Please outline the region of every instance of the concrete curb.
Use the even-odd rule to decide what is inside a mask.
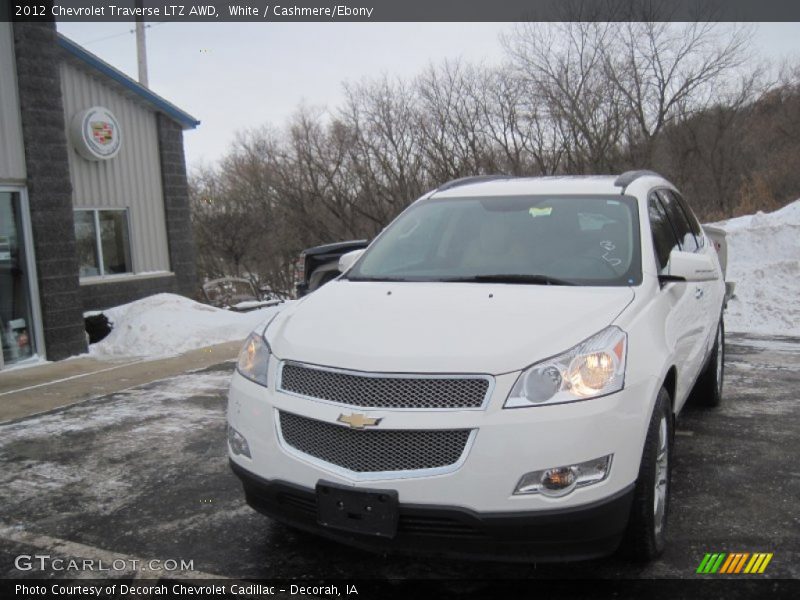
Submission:
[[[112,361],[103,361],[88,357],[14,370],[0,374],[0,424],[32,416],[50,412],[95,398],[116,393],[186,372],[200,370],[235,359],[243,341],[234,341],[202,348],[174,357],[154,359],[127,359]]]

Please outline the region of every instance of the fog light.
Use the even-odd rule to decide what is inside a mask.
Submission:
[[[246,439],[239,432],[229,425],[228,428],[228,443],[234,455],[239,455],[251,458],[249,447]]]
[[[571,465],[550,468],[532,472],[523,475],[516,487],[514,494],[519,495],[540,493],[552,497],[558,497],[567,495],[577,488],[594,484],[604,480],[608,476],[613,455],[608,455],[593,460]]]
[[[575,486],[577,479],[575,467],[560,467],[546,470],[541,478],[542,492],[546,493],[550,492],[554,495],[564,495],[572,490]]]

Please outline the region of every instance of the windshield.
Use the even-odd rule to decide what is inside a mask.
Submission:
[[[347,275],[348,280],[419,281],[461,281],[564,285],[635,285],[641,282],[638,213],[635,199],[628,196],[555,196],[471,197],[424,200],[410,207],[377,239]]]

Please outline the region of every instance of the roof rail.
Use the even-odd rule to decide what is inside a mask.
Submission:
[[[650,170],[630,170],[632,171],[627,171],[618,176],[614,182],[614,186],[622,187],[622,193],[625,193],[626,188],[634,181],[640,177],[651,176],[661,177],[660,173]]]
[[[443,191],[457,187],[474,183],[478,183],[500,179],[508,179],[510,176],[499,174],[494,174],[492,175],[470,176],[455,179],[447,182],[438,187],[435,191],[438,192]]]

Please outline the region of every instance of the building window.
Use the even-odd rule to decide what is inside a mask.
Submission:
[[[79,266],[80,278],[132,273],[128,224],[128,211],[124,209],[81,209],[75,211],[75,233]]]
[[[31,296],[28,277],[28,257],[26,253],[27,247],[21,198],[18,192],[0,191],[0,369],[6,364],[12,364],[30,357],[34,352],[33,334],[34,330],[31,307]]]

